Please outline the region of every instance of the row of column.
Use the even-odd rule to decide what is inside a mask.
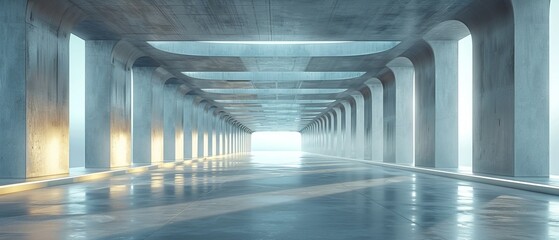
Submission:
[[[549,176],[549,0],[500,0],[475,4],[456,19],[441,23],[430,31],[406,52],[386,64],[386,69],[375,78],[368,80],[361,89],[342,101],[302,130],[303,150],[311,152],[391,163],[443,169],[458,168],[458,40],[471,34],[473,43],[473,172],[509,176]],[[415,96],[415,133],[414,128],[414,92]]]
[[[182,85],[172,84],[164,84],[174,76],[161,67],[134,67],[134,128],[133,135],[134,163],[146,163],[169,162],[186,159],[202,158],[250,151],[250,130],[237,122],[231,117],[198,96],[188,95],[189,89]]]
[[[91,168],[127,167],[134,163],[152,163],[246,152],[250,151],[250,130],[206,102],[194,96],[185,95],[189,90],[179,85],[164,84],[173,76],[160,67],[133,67],[136,61],[143,53],[125,41],[96,40],[86,42],[85,147],[85,166]],[[72,4],[66,1],[49,1],[29,0],[25,1],[0,1],[0,33],[4,36],[0,40],[0,153],[0,178],[30,178],[69,173],[69,39],[72,28],[87,16]],[[134,91],[134,104],[132,104],[132,91]]]

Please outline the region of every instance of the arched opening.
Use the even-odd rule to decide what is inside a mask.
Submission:
[[[555,177],[559,177],[559,94],[559,71],[557,67],[559,64],[559,0],[552,0],[550,4],[550,19],[549,30],[550,34],[549,55],[549,66],[550,71],[549,75],[550,79],[549,86],[550,94],[549,98],[550,116],[550,175],[555,175]]]
[[[473,58],[472,39],[470,34],[464,38],[458,41],[458,115],[459,123],[458,121],[459,131],[459,167],[461,171],[472,172],[472,156],[473,152],[472,139],[472,123],[473,117],[472,113],[473,93],[473,76]]]
[[[69,43],[69,125],[70,147],[70,168],[81,167],[85,167],[85,41],[71,33]]]

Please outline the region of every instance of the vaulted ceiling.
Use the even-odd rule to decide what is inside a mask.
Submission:
[[[157,64],[172,73],[177,78],[168,84],[179,84],[188,86],[192,91],[188,93],[201,96],[254,131],[277,130],[298,131],[311,121],[362,87],[364,82],[380,73],[388,62],[407,51],[431,29],[444,21],[453,19],[471,4],[472,0],[227,0],[70,0],[89,16],[75,27],[75,34],[87,40],[114,39],[123,39],[133,44],[149,57],[149,61],[143,60],[140,64]]]

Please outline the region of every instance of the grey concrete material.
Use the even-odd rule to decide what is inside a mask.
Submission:
[[[370,151],[366,151],[366,153],[370,153],[370,158],[364,158],[373,160],[383,162],[384,129],[383,125],[384,120],[383,103],[383,87],[381,81],[377,77],[369,80],[365,83],[365,87],[361,91],[365,96],[365,109],[364,113],[366,114],[365,119],[369,119],[370,125],[365,125],[365,127],[369,127],[369,131],[365,130],[365,134],[368,144]]]
[[[217,156],[217,149],[218,147],[217,142],[218,144],[217,138],[218,134],[217,131],[218,131],[217,127],[217,123],[218,119],[215,113],[216,111],[216,109],[215,108],[210,116],[211,118],[211,144],[212,142],[211,148],[211,152],[210,156]]]
[[[343,128],[344,123],[344,118],[342,115],[342,110],[337,107],[332,109],[332,110],[335,114],[336,119],[335,120],[335,135],[336,141],[338,145],[336,146],[340,146],[344,143]],[[343,156],[343,151],[337,151],[336,155],[339,156]]]
[[[179,121],[177,112],[178,98],[180,97],[176,85],[172,85],[166,84],[164,87],[164,114],[163,112],[164,120],[164,161],[168,162],[172,162],[177,160],[177,147],[179,144],[182,145],[182,141],[181,143],[176,142],[177,138],[177,124]],[[181,115],[181,119],[182,121],[182,113]]]
[[[0,125],[3,126],[0,135],[0,143],[2,153],[0,156],[0,176],[3,178],[24,178],[27,176],[26,169],[27,156],[26,111],[26,60],[25,56],[26,38],[26,3],[22,1],[10,1],[4,0],[0,9],[0,53],[3,57],[0,60]]]
[[[175,161],[180,161],[185,160],[184,153],[184,134],[185,136],[184,129],[184,120],[185,122],[184,115],[184,96],[183,92],[181,92],[179,87],[176,94],[177,94],[176,111],[175,110],[176,115],[175,120],[176,118],[175,125]]]
[[[207,156],[207,122],[206,117],[207,119],[207,115],[205,112],[205,107],[207,103],[203,102],[200,102],[197,106],[197,150],[197,156],[198,158],[202,158]]]
[[[384,136],[384,160],[385,162],[409,165],[413,163],[413,97],[413,86],[414,70],[413,65],[409,59],[403,57],[399,57],[386,66],[391,69],[379,78],[382,82],[384,90],[383,94]]]
[[[547,176],[549,172],[549,108],[548,49],[549,33],[549,0],[538,1],[499,1],[486,5],[478,11],[468,11],[459,19],[467,25],[472,33],[474,67],[473,140],[473,172],[512,176]]]
[[[134,62],[142,54],[124,41],[101,41],[86,41],[86,101],[85,105],[86,115],[86,153],[85,166],[92,168],[105,168],[129,166],[131,162],[131,141],[130,137],[131,125],[131,106],[130,102],[131,68]]]
[[[133,108],[134,112],[133,119],[133,139],[132,143],[133,147],[134,163],[152,163],[152,118],[143,116],[151,116],[152,112],[152,77],[156,67],[134,67],[133,70],[134,76],[133,83],[133,90],[134,94],[133,103]]]
[[[193,145],[198,136],[193,136],[196,134],[196,130],[195,126],[198,122],[194,120],[195,114],[195,101],[194,97],[190,95],[185,95],[187,96],[183,96],[183,130],[184,134],[183,143],[183,148],[184,152],[183,157],[186,159],[192,159],[197,157],[194,150],[198,147]]]
[[[395,163],[396,150],[395,131],[396,116],[395,107],[396,103],[395,98],[396,89],[395,82],[395,77],[393,72],[389,71],[378,77],[382,81],[383,89],[383,134],[383,162],[391,163]]]
[[[164,160],[165,143],[164,134],[165,128],[164,130],[165,118],[164,114],[165,108],[164,103],[165,88],[164,83],[169,76],[159,67],[155,69],[154,75],[152,79],[151,98],[151,102],[152,106],[151,111],[148,115],[140,116],[139,117],[143,118],[151,116],[152,122],[151,130],[152,142],[151,146],[152,152],[151,158],[153,162],[163,162]]]
[[[371,89],[366,86],[359,90],[363,98],[363,103],[364,127],[363,132],[364,130],[364,144],[365,148],[364,150],[363,159],[368,160],[372,160],[372,150],[367,148],[372,147],[372,140],[373,136],[372,125],[372,118],[373,116],[372,111],[372,107],[373,103],[372,98]],[[375,104],[379,104],[382,102],[375,102]]]
[[[85,141],[85,167],[106,167],[110,166],[110,148],[111,130],[110,126],[111,104],[111,92],[112,72],[111,55],[113,47],[116,45],[117,41],[86,41],[86,79],[85,114],[86,118]]]
[[[216,156],[220,156],[221,154],[221,117],[218,112],[218,114],[214,115],[215,121],[214,125],[215,129],[214,140],[215,144],[214,145],[214,155]]]
[[[434,54],[430,46],[424,42],[420,42],[414,48],[412,53],[407,53],[407,57],[413,61],[413,66],[415,70],[415,90],[416,96],[415,109],[416,113],[415,118],[416,129],[415,138],[415,166],[424,167],[437,167],[436,151],[438,150],[437,139],[438,123],[437,115],[438,111],[444,111],[445,109],[439,109],[437,105],[438,90],[441,86],[438,85],[437,77],[435,71],[439,66],[435,65]],[[455,79],[445,79],[445,81],[452,81]],[[445,64],[440,68],[446,68],[446,63]],[[447,161],[452,160],[458,161],[455,159],[446,159]],[[456,109],[448,109],[452,111]]]
[[[333,156],[337,155],[336,147],[339,143],[338,144],[337,131],[337,126],[338,122],[337,121],[336,112],[331,110],[328,113],[330,125],[329,134],[330,143],[329,147],[330,151],[329,154]]]
[[[327,149],[326,140],[327,142],[326,127],[327,124],[326,119],[324,115],[319,118],[319,127],[318,131],[319,141],[318,143],[320,147],[320,152],[324,152],[328,151]]]
[[[114,32],[119,32],[128,38],[137,37],[148,40],[213,40],[217,41],[252,40],[274,40],[278,41],[325,40],[329,41],[385,39],[406,39],[407,36],[420,34],[441,19],[445,19],[464,9],[471,1],[453,1],[407,4],[385,0],[372,2],[362,0],[356,1],[351,4],[329,1],[319,6],[312,2],[283,1],[273,2],[242,2],[232,1],[209,5],[203,1],[192,2],[144,1],[139,5],[134,2],[101,3],[95,1],[73,0],[91,16],[91,20],[87,22],[89,29],[82,29],[88,26],[79,26],[78,30],[91,37],[106,37],[107,27]],[[402,22],[388,31],[380,27],[394,24],[389,20],[397,18]],[[141,26],[152,26],[156,34],[151,34]],[[97,19],[105,19],[107,26],[100,26]],[[146,18],[137,18],[142,14],[158,17]],[[414,11],[414,15],[405,14]],[[238,17],[230,19],[230,15]]]
[[[436,110],[436,132],[435,139],[436,143],[435,158],[435,166],[441,168],[458,168],[458,141],[459,137],[458,132],[459,131],[458,120],[458,46],[457,41],[437,41],[433,40],[428,42],[433,50],[435,67],[435,81],[436,87],[435,92],[436,96],[435,100]]]
[[[231,154],[231,150],[230,145],[231,139],[230,124],[231,118],[230,116],[226,116],[223,121],[223,154],[226,155]]]
[[[11,178],[29,178],[68,173],[69,160],[68,105],[69,107],[68,90],[69,55],[68,51],[69,31],[80,18],[81,12],[76,9],[71,14],[66,12],[73,6],[61,1],[54,1],[48,4],[40,1],[2,1],[0,13],[0,53],[3,57],[0,61],[0,121],[3,127],[0,142],[4,149],[0,161],[0,177]]]
[[[365,161],[365,160],[342,158],[341,159],[354,161],[384,167],[432,175],[459,180],[481,183],[510,188],[532,192],[553,195],[559,195],[559,187],[555,184],[556,182],[548,178],[542,178],[510,177],[504,178],[494,175],[474,174],[470,172],[465,173],[451,169],[442,169],[428,168],[387,163]]]
[[[219,156],[222,155],[222,138],[221,133],[222,135],[222,129],[221,125],[222,125],[223,112],[222,110],[218,110],[214,113],[215,123],[215,138],[214,136],[215,142],[215,149],[214,154],[215,156]]]
[[[326,129],[326,136],[327,140],[326,145],[326,153],[329,155],[335,155],[335,147],[336,145],[334,135],[334,117],[332,113],[333,112],[327,112],[325,115],[326,120],[327,124]]]
[[[456,239],[555,239],[559,235],[556,222],[558,198],[553,196],[410,172],[308,154],[292,155],[278,153],[273,155],[235,156],[228,158],[176,166],[172,168],[152,170],[142,174],[118,176],[93,182],[81,183],[29,191],[23,194],[8,195],[0,197],[0,232],[11,238],[42,239],[47,235],[57,239],[82,234],[91,238],[198,239]],[[292,167],[293,162],[298,162],[299,168]],[[201,185],[207,179],[213,180]]]
[[[342,131],[343,139],[342,143],[344,147],[343,152],[345,157],[351,157],[353,153],[353,146],[351,130],[352,128],[352,121],[351,116],[352,108],[348,101],[343,101],[339,104],[341,105],[340,109],[342,110]]]
[[[421,42],[416,45],[413,51],[408,52],[407,56],[413,61],[416,72],[416,130],[415,165],[425,167],[448,168],[458,168],[458,45],[456,40],[439,40],[431,38],[428,42]],[[440,35],[438,37],[445,38]]]
[[[515,176],[549,176],[549,69],[549,0],[542,0],[531,2],[512,0],[515,18],[515,58],[515,123]]]
[[[212,81],[196,81],[180,75],[181,72],[227,72],[268,71],[272,70],[285,72],[302,71],[314,72],[329,71],[360,71],[367,72],[367,76],[362,79],[356,79],[340,83],[327,83],[337,85],[342,84],[355,90],[366,80],[377,75],[384,67],[387,62],[400,55],[418,39],[442,21],[451,19],[469,7],[474,0],[439,1],[424,3],[407,3],[385,0],[372,2],[364,0],[325,5],[318,7],[325,12],[317,11],[316,3],[304,2],[221,2],[209,5],[204,2],[168,2],[158,1],[135,3],[127,1],[116,3],[87,0],[71,1],[88,14],[89,18],[76,27],[76,33],[87,39],[126,39],[145,52],[160,64],[178,77],[178,81],[183,82],[196,90],[213,85],[219,88],[229,88],[233,86],[252,87],[251,84],[267,85],[272,84],[284,85],[288,88],[295,89],[302,85],[320,88],[326,83],[313,83],[309,81],[302,81],[295,83],[283,83],[280,78],[272,83]],[[288,47],[277,44],[271,47],[282,51],[270,51],[274,57],[264,57],[247,59],[232,55],[233,45],[247,45],[236,43],[209,43],[208,40],[335,40],[335,42],[315,44],[310,48],[323,48],[330,45],[344,45],[344,48],[331,48],[320,52],[322,57],[278,57],[276,53],[285,54],[290,52],[286,48],[309,49],[303,44],[297,44],[293,47]],[[147,43],[148,40],[159,41],[195,40],[189,44],[205,45],[218,45],[217,47],[196,49],[210,52],[220,48],[231,55],[225,58],[222,52],[217,57],[185,56],[161,52]],[[357,45],[366,45],[366,40],[403,41],[398,45],[388,51],[377,54],[363,54],[371,52],[359,52],[359,56],[339,57],[333,56],[358,54],[340,54]],[[289,130],[300,130],[305,124],[300,124],[296,129],[292,126],[284,126]],[[278,127],[265,124],[262,129]],[[200,92],[206,98],[211,99],[214,97]],[[261,44],[250,44],[260,48]],[[196,9],[183,11],[178,9]],[[217,106],[225,106],[223,102]],[[343,42],[349,40],[358,42]]]
[[[207,108],[205,109],[206,117],[206,129],[207,137],[203,140],[205,141],[207,146],[205,156],[210,156],[208,157],[214,156],[215,152],[215,122],[214,113],[217,109],[215,106],[207,105]]]
[[[360,92],[356,92],[352,94],[348,102],[350,103],[351,107],[351,123],[352,121],[351,131],[353,146],[352,151],[353,149],[352,157],[359,159],[364,159],[365,151],[366,147],[365,142],[365,129],[364,100],[363,96]]]

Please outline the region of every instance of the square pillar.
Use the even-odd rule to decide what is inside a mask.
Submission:
[[[544,177],[549,176],[549,0],[537,0],[531,1],[514,0],[510,1],[498,1],[474,6],[477,11],[464,13],[463,20],[472,32],[474,80],[473,85],[473,172],[509,176]]]
[[[131,86],[131,66],[134,60],[133,47],[125,42],[98,40],[94,41],[86,41],[86,72],[85,76],[86,86],[85,106],[86,114],[85,145],[85,166],[89,168],[109,168],[130,166],[131,162]]]
[[[408,165],[413,164],[413,85],[414,71],[413,66],[408,59],[400,57],[394,60],[387,65],[391,70],[382,75],[380,79],[383,83],[384,95],[383,93],[384,131],[384,162]]]
[[[78,18],[74,15],[78,12],[70,10],[71,4],[54,1],[2,1],[0,9],[0,84],[0,150],[0,178],[30,178],[69,173],[69,55],[68,51],[70,30]],[[46,9],[48,4],[49,14],[40,12]],[[34,17],[27,16],[32,13]]]

